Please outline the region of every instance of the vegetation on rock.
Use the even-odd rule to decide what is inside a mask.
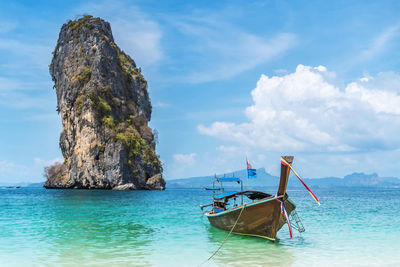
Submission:
[[[81,28],[86,27],[91,30],[94,26],[92,22],[90,21],[93,18],[93,20],[99,22],[100,22],[100,18],[94,18],[90,15],[86,15],[81,18],[77,20],[69,20],[67,23],[67,25],[70,31],[72,31],[74,35],[76,38],[79,37],[79,32],[83,29]]]
[[[78,95],[78,96],[75,101],[76,111],[77,109],[77,114],[78,116],[81,115],[82,109],[82,105],[86,98],[87,97],[83,94],[82,94]]]
[[[44,174],[43,174],[47,179],[48,180],[58,180],[63,179],[63,175],[64,167],[63,163],[57,162],[56,162],[52,165],[44,168]]]
[[[137,130],[131,125],[127,125],[127,123],[120,123],[117,128],[117,132],[115,136],[115,140],[123,143],[128,149],[129,158],[131,161],[137,159],[138,156],[142,156],[145,163],[151,165],[155,166],[157,172],[161,173],[163,170],[159,157],[155,152],[153,148],[151,148],[141,136]]]
[[[91,72],[90,66],[86,66],[83,70],[77,77],[77,79],[80,85],[84,85],[85,84],[90,80]]]

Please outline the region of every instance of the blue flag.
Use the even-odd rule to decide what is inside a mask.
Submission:
[[[248,173],[248,177],[249,179],[253,178],[257,178],[256,169],[247,169]]]

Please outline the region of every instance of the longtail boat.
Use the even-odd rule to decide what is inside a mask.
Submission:
[[[303,233],[304,228],[295,211],[296,207],[294,203],[289,199],[286,190],[291,168],[293,171],[317,202],[319,204],[318,200],[292,168],[293,156],[285,156],[281,158],[281,168],[279,188],[276,195],[273,195],[259,191],[249,190],[243,190],[243,183],[241,179],[234,177],[224,177],[216,178],[212,185],[214,189],[215,183],[219,183],[222,193],[217,195],[213,192],[213,203],[206,205],[200,205],[201,209],[210,206],[211,210],[204,212],[212,226],[232,233],[251,236],[260,237],[273,241],[275,241],[277,233],[285,223],[288,223],[290,235],[292,239],[292,231],[290,225],[289,218],[290,214],[293,227]],[[223,183],[240,183],[241,191],[224,192]]]

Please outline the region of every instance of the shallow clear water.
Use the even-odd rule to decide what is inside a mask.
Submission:
[[[78,265],[97,266],[197,266],[205,261],[218,247],[228,233],[210,226],[207,219],[200,214],[199,204],[209,204],[211,192],[203,190],[129,191],[47,190],[39,188],[21,188],[19,189],[0,189],[0,266],[33,266],[53,265],[74,266]],[[278,234],[279,241],[275,244],[263,239],[241,236],[232,234],[217,255],[202,266],[400,266],[400,190],[376,190],[346,189],[314,190],[322,203],[319,208],[305,190],[293,190],[288,193],[297,206],[297,211],[307,231],[301,234],[295,231],[293,240],[290,239],[286,224]]]

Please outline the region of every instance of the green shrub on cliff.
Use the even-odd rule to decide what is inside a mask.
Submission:
[[[113,129],[115,126],[115,124],[112,116],[106,116],[108,117],[103,117],[102,119],[102,123],[107,127],[111,129]]]
[[[140,135],[138,131],[131,125],[128,126],[124,123],[122,123],[117,126],[117,131],[119,131],[115,136],[115,140],[123,143],[126,147],[130,158],[134,158],[140,156],[141,156],[144,162],[149,165],[153,165],[158,173],[162,172],[162,166],[160,161],[153,148],[149,146],[146,142]]]
[[[128,153],[128,157],[132,159],[137,158],[141,158],[146,164],[154,166],[158,173],[162,172],[162,166],[159,158],[152,147],[146,142],[134,126],[135,122],[142,122],[138,124],[142,124],[145,121],[136,121],[134,116],[130,115],[126,121],[120,123],[116,126],[117,120],[116,122],[112,114],[112,109],[111,105],[107,103],[107,100],[100,97],[94,89],[91,89],[88,95],[90,104],[95,111],[97,116],[103,125],[112,130],[113,139],[112,140],[121,142],[127,149]],[[111,87],[106,86],[99,88],[100,92],[105,93],[110,91]]]
[[[75,38],[79,37],[79,33],[82,29],[84,27],[88,27],[91,31],[94,27],[92,23],[90,23],[90,20],[94,17],[90,15],[86,15],[81,18],[77,20],[69,20],[67,23],[67,25],[71,31],[72,31]],[[94,18],[93,20],[96,22],[100,21],[100,18]]]
[[[107,37],[103,34],[101,38],[109,43],[111,47],[113,47],[117,54],[118,62],[120,67],[124,74],[125,74],[129,77],[136,78],[141,82],[143,83],[147,83],[147,82],[141,73],[141,69],[140,68],[136,68],[132,59],[127,55],[113,42]]]
[[[116,140],[121,142],[127,147],[129,152],[129,156],[132,157],[137,156],[141,154],[142,147],[146,145],[144,140],[141,137],[137,130],[135,129],[131,126],[129,126],[125,129],[123,129],[125,125],[123,123],[118,126],[117,130],[121,131],[119,132],[115,135]]]
[[[81,115],[82,109],[82,105],[86,97],[84,94],[81,94],[76,98],[75,103],[76,111],[78,116]]]
[[[144,162],[147,164],[153,165],[158,173],[161,173],[163,170],[159,157],[156,153],[155,150],[146,145],[144,148],[143,154],[144,158]]]
[[[100,97],[98,97],[98,108],[99,116],[103,118],[105,116],[106,116],[110,115],[112,110],[111,106]]]
[[[111,105],[107,103],[107,101],[98,95],[93,88],[88,92],[89,102],[91,106],[95,112],[97,119],[105,126],[110,129],[111,129],[115,128],[115,124],[114,119],[112,115],[112,109]]]
[[[125,74],[134,78],[137,78],[140,82],[145,83],[146,83],[146,81],[141,73],[141,70],[132,65],[132,61],[122,50],[118,48],[117,50],[118,56],[119,64],[121,68],[124,72]]]
[[[101,97],[96,93],[94,89],[91,89],[89,92],[89,102],[96,112],[96,113],[101,120],[104,117],[111,115],[112,111],[112,109],[110,105]]]
[[[77,76],[77,81],[78,79],[79,84],[84,85],[90,80],[91,74],[91,70],[90,66],[86,66],[81,73]]]

